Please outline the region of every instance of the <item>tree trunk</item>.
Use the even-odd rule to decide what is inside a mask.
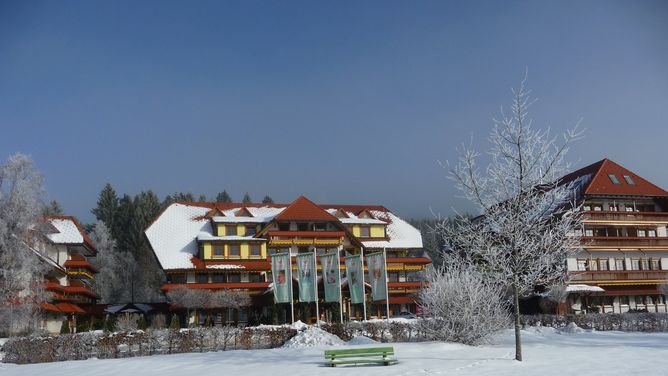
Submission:
[[[516,284],[513,289],[514,291],[514,319],[515,323],[514,327],[515,333],[515,349],[516,353],[515,358],[518,361],[522,361],[521,337],[520,328],[520,321],[519,298],[519,292],[518,287]]]

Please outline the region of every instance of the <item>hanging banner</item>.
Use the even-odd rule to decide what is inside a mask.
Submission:
[[[315,281],[316,275],[316,268],[315,253],[309,252],[310,253],[299,254],[296,256],[298,277],[299,295],[299,302],[312,302],[316,301]]]
[[[368,270],[368,277],[367,282],[371,285],[372,293],[372,301],[387,300],[387,288],[385,256],[383,252],[374,253],[366,255],[366,259]]]
[[[323,280],[325,295],[325,302],[340,302],[340,275],[338,263],[338,252],[335,253],[331,253],[320,256],[320,264],[321,262]]]
[[[361,255],[356,255],[354,256],[347,256],[345,259],[346,271],[346,275],[351,297],[351,302],[354,304],[364,303],[364,288],[363,273]]]
[[[290,285],[292,280],[291,259],[289,253],[284,253],[282,254],[277,254],[271,255],[272,265],[272,275],[274,291],[274,303],[292,303],[291,287]]]

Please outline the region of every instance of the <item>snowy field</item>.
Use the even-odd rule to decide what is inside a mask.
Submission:
[[[494,345],[474,347],[448,343],[393,343],[400,364],[392,366],[344,367],[331,368],[323,366],[323,350],[337,346],[361,347],[377,345],[366,338],[356,338],[351,341],[359,344],[342,344],[336,338],[329,341],[321,336],[300,339],[280,349],[184,354],[105,360],[92,360],[25,365],[0,364],[0,374],[8,376],[50,374],[56,375],[75,374],[87,374],[99,376],[138,375],[151,375],[172,376],[195,375],[199,376],[229,374],[249,376],[273,374],[277,376],[290,374],[291,376],[336,375],[402,375],[557,375],[668,374],[668,333],[577,332],[573,333],[561,332],[548,328],[531,328],[523,332],[525,362],[520,363],[513,360],[514,343],[512,331],[503,332]]]

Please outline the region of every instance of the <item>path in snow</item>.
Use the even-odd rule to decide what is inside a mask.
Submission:
[[[276,375],[306,376],[321,375],[419,375],[502,375],[525,376],[540,374],[544,376],[626,374],[668,374],[668,333],[645,334],[641,333],[597,332],[566,333],[549,328],[532,328],[523,332],[525,362],[521,363],[514,361],[513,331],[507,331],[502,334],[495,345],[473,347],[448,343],[393,343],[399,363],[393,366],[372,366],[360,368],[344,367],[331,368],[323,366],[323,350],[332,347],[322,346],[278,349],[168,355],[125,359],[73,361],[19,366],[8,364],[0,364],[0,375],[9,376],[47,374],[89,374],[99,376],[117,376],[121,374],[176,376],[195,374],[199,376],[229,374],[249,376],[266,376],[268,371]],[[374,345],[345,345],[352,347],[365,347]]]

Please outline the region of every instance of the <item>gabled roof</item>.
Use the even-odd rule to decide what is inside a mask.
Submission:
[[[92,252],[96,252],[96,248],[81,224],[78,221],[74,216],[48,216],[44,219],[54,227],[56,231],[45,235],[55,244],[63,244],[84,245],[89,248]]]
[[[640,196],[663,197],[668,196],[668,192],[643,178],[622,166],[606,158],[593,164],[589,165],[563,177],[561,183],[568,183],[580,179],[585,184],[580,191],[586,195],[617,195]],[[630,184],[624,176],[628,176],[634,184]],[[610,175],[614,176],[616,183],[611,179]]]
[[[274,218],[277,220],[305,220],[328,221],[338,221],[338,218],[329,213],[319,206],[303,196],[300,196],[284,210],[279,215]]]

